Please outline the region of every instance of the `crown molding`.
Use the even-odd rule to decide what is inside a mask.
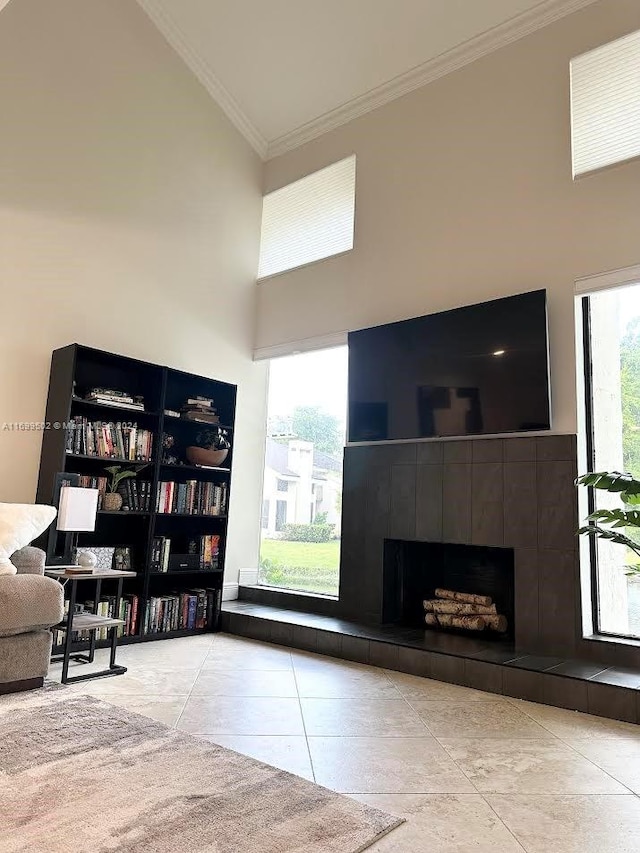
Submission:
[[[135,0],[158,28],[166,40],[187,65],[237,129],[246,139],[262,159],[266,159],[268,148],[268,142],[243,111],[237,102],[190,44],[188,39],[158,0]]]
[[[535,7],[499,25],[428,61],[290,132],[270,141],[267,148],[266,160],[277,157],[359,117],[463,67],[488,54],[493,52],[592,4],[598,0],[545,0]]]

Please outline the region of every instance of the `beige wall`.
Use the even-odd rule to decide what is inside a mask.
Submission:
[[[266,192],[354,152],[357,156],[356,246],[354,252],[267,280],[259,286],[258,347],[390,321],[542,287],[548,288],[554,424],[556,431],[576,430],[574,319],[574,281],[577,277],[640,262],[640,163],[629,164],[573,182],[571,178],[568,71],[570,57],[640,27],[640,4],[635,0],[604,0],[267,164],[265,186]]]
[[[0,13],[0,278],[2,318],[0,341],[0,501],[29,501],[34,499],[40,444],[39,434],[1,431],[3,422],[41,421],[44,413],[51,350],[75,341],[236,383],[239,389],[227,580],[234,580],[239,567],[257,565],[265,411],[265,369],[251,361],[261,193],[261,163],[132,0],[14,0]]]

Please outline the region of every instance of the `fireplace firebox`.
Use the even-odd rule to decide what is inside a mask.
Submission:
[[[425,611],[422,601],[436,599],[436,590],[445,590],[488,597],[495,604],[497,613],[506,617],[506,631],[500,632],[487,629],[482,632],[483,639],[513,640],[515,636],[514,575],[514,549],[409,540],[385,539],[383,571],[383,623],[398,624],[408,627],[470,634],[466,628],[425,624]]]

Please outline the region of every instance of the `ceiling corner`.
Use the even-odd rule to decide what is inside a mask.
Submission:
[[[201,57],[191,46],[187,38],[164,8],[159,0],[135,0],[160,31],[166,40],[190,69],[223,111],[231,122],[250,144],[263,161],[267,158],[268,142],[247,116],[236,101]],[[5,1],[0,0],[0,8]]]

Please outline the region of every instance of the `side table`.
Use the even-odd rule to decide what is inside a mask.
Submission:
[[[51,660],[63,660],[61,683],[66,684],[97,678],[124,674],[128,669],[115,663],[119,627],[124,625],[124,621],[118,618],[105,617],[97,615],[97,609],[100,598],[102,581],[106,579],[118,579],[114,613],[119,613],[124,578],[135,577],[136,572],[100,569],[96,571],[83,573],[68,573],[66,567],[45,567],[44,573],[48,576],[57,579],[63,584],[70,583],[69,610],[66,619],[55,628],[65,632],[64,649],[62,654],[56,655]],[[94,660],[97,630],[108,627],[110,634],[110,659],[108,668],[95,672],[73,676],[68,675],[69,664],[71,659],[85,663],[90,663]],[[93,613],[75,613],[77,594],[77,582],[91,580],[96,581]],[[72,653],[72,635],[74,631],[89,631],[91,636],[88,654]]]

